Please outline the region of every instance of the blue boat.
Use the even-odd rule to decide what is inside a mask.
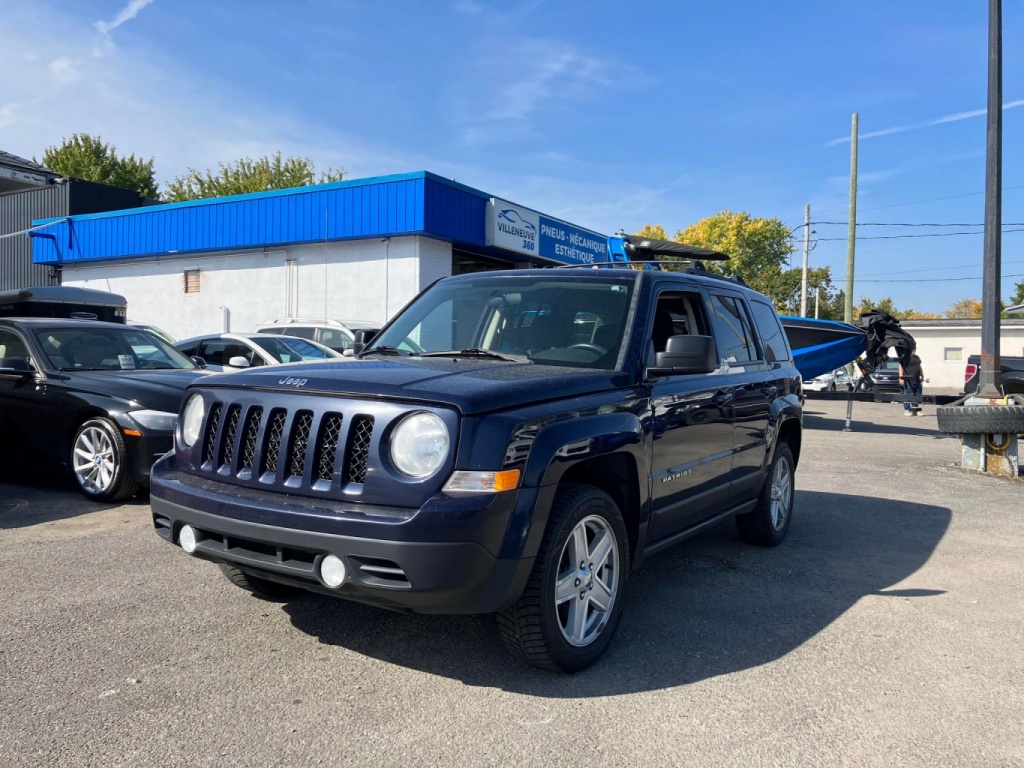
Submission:
[[[865,330],[842,322],[791,316],[780,316],[780,320],[786,333],[793,351],[795,364],[803,379],[807,381],[850,363],[866,351],[868,338]]]

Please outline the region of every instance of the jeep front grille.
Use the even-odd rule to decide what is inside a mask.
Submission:
[[[272,409],[266,434],[266,438],[261,459],[261,474],[276,474],[282,437],[287,414],[285,409]]]
[[[365,483],[374,428],[374,416],[356,413],[347,418],[336,412],[317,413],[308,409],[292,411],[282,408],[266,408],[254,405],[244,409],[240,403],[218,403],[211,406],[202,447],[202,469],[224,476],[267,483],[281,483],[290,488],[304,487],[316,491],[325,491]]]
[[[303,477],[307,449],[313,416],[310,411],[300,411],[294,419],[292,433],[288,448],[288,461],[289,475],[293,477]]]
[[[253,469],[253,464],[256,452],[258,433],[263,410],[260,406],[255,406],[250,408],[246,417],[243,438],[241,464],[241,468],[249,470]]]
[[[338,444],[343,420],[340,414],[329,413],[325,415],[321,423],[320,434],[317,440],[317,450],[315,458],[315,475],[317,479],[330,482],[333,478]]]
[[[229,407],[220,450],[220,460],[218,464],[223,467],[231,467],[234,459],[234,443],[239,419],[241,411],[241,406],[236,404]]]
[[[373,434],[374,420],[373,416],[365,415],[358,415],[354,420],[350,429],[343,478],[344,482],[363,483],[365,479],[370,442]]]
[[[215,403],[211,409],[204,435],[203,454],[203,459],[204,463],[213,464],[215,453],[216,439],[217,433],[220,427],[220,417],[224,406],[220,403]]]

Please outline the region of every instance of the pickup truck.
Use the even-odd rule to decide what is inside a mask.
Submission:
[[[150,486],[155,533],[190,555],[217,563],[235,585],[259,595],[284,599],[306,590],[396,610],[430,613],[494,613],[505,644],[522,660],[551,670],[578,671],[597,661],[612,640],[622,615],[629,575],[648,557],[732,517],[746,541],[763,546],[780,545],[790,528],[802,434],[801,377],[771,301],[737,282],[690,267],[690,274],[654,270],[582,267],[477,273],[441,279],[423,292],[352,358],[248,370],[204,379],[185,391],[173,451],[155,465]]]
[[[1001,380],[1004,394],[1024,394],[1024,357],[1015,357],[1001,356]],[[972,394],[977,391],[979,376],[979,371],[981,360],[979,355],[970,355],[965,370],[964,394]]]

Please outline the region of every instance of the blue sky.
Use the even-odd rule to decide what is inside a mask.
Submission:
[[[0,147],[29,158],[76,130],[99,134],[123,152],[155,157],[159,180],[247,155],[298,153],[357,177],[425,169],[605,233],[660,222],[671,232],[724,208],[780,218],[797,227],[809,202],[815,222],[846,220],[851,113],[860,112],[860,222],[980,223],[983,214],[987,20],[984,3],[958,0],[808,2],[486,2],[482,0],[233,2],[229,0],[85,0],[73,3],[25,3],[4,9],[0,23]],[[980,276],[982,237],[966,236],[857,241],[857,296],[891,296],[898,306],[938,312],[960,298],[981,294]],[[1004,223],[1024,222],[1024,52],[1024,5],[1004,1]],[[812,266],[831,266],[837,284],[845,279],[845,225],[816,224]],[[1024,275],[1024,231],[1003,237],[1004,297]],[[861,227],[859,237],[974,230]]]

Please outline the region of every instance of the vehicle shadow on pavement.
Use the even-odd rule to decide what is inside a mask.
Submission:
[[[141,492],[131,499],[113,503],[92,502],[84,497],[73,480],[59,469],[44,469],[29,467],[21,467],[16,471],[9,469],[0,471],[0,530],[20,528],[72,518],[125,505],[145,507],[148,518],[148,492]]]
[[[915,584],[913,589],[883,592],[914,574],[930,558],[949,526],[952,514],[947,508],[895,500],[811,491],[797,491],[793,527],[785,544],[772,550],[753,547],[739,541],[731,521],[647,561],[629,582],[625,612],[616,637],[604,659],[578,675],[557,675],[533,669],[510,658],[501,644],[492,618],[404,615],[313,595],[281,605],[297,628],[325,643],[398,665],[480,686],[551,698],[597,697],[676,687],[770,663],[804,644],[867,596],[926,598],[941,593],[927,584]]]
[[[851,431],[856,433],[871,434],[894,434],[931,437],[938,439],[959,439],[954,436],[941,432],[936,427],[933,419],[916,417],[906,419],[907,424],[889,424],[872,421],[858,420],[855,413],[851,421]],[[832,418],[804,412],[804,428],[826,431],[842,431],[846,423],[845,418]]]

